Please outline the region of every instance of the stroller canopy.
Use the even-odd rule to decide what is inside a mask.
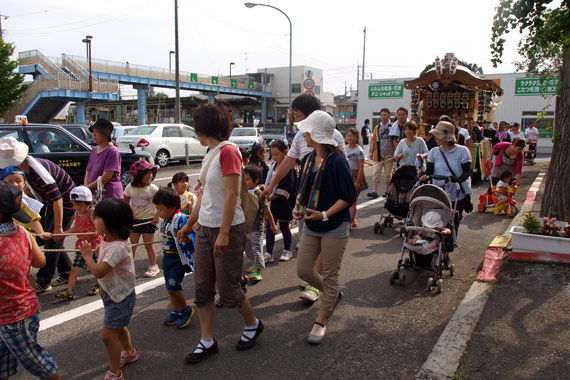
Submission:
[[[448,224],[452,218],[454,212],[453,207],[448,194],[438,186],[430,184],[426,184],[415,189],[412,193],[410,204],[410,218],[415,226],[421,226],[422,211],[425,209],[429,209],[442,210],[440,212],[444,225]]]
[[[391,183],[395,186],[396,191],[401,194],[410,192],[418,180],[418,168],[414,165],[405,164],[398,167],[394,172],[391,179]]]

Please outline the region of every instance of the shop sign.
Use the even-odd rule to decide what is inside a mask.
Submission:
[[[369,84],[369,98],[403,98],[403,83],[380,83],[378,84]]]
[[[559,80],[558,78],[551,78],[545,79],[541,84],[540,78],[517,78],[515,85],[515,96],[529,96],[552,95],[556,95],[556,90]]]

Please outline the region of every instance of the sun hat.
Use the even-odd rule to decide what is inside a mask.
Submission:
[[[7,167],[6,167],[0,171],[0,181],[7,177],[9,175],[15,174],[19,174],[25,177],[27,177],[26,176],[23,170],[16,166],[12,165]]]
[[[24,143],[17,141],[14,137],[8,136],[0,139],[0,168],[4,168],[9,166],[16,165],[16,166],[23,162],[26,158],[28,153],[28,146]]]
[[[456,142],[455,133],[455,127],[452,123],[445,121],[441,121],[436,125],[437,126],[428,132],[436,137],[436,138],[447,141]]]
[[[29,223],[31,220],[30,216],[25,213],[21,208],[23,192],[14,186],[0,180],[0,213],[13,218],[22,223]]]
[[[95,129],[99,130],[100,131],[110,137],[111,137],[114,129],[114,127],[112,123],[106,119],[100,118],[93,125],[89,127],[89,131],[91,132]]]
[[[309,133],[312,140],[318,143],[336,146],[338,145],[333,138],[333,134],[336,125],[334,119],[326,112],[318,110],[313,112],[304,120],[294,124],[299,128],[299,132],[304,133]]]
[[[91,190],[85,186],[77,186],[71,190],[70,195],[71,200],[74,201],[92,202],[93,198]]]
[[[422,223],[423,226],[427,228],[442,228],[444,225],[441,216],[439,212],[435,210],[429,210],[425,212],[424,212],[421,219]]]
[[[139,172],[144,171],[151,171],[153,172],[153,176],[156,174],[157,170],[157,166],[153,165],[152,165],[145,160],[140,160],[131,165],[130,170],[132,176],[135,177]]]

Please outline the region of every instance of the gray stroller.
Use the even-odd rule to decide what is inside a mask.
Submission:
[[[455,208],[446,192],[438,186],[431,184],[426,184],[417,188],[412,192],[409,210],[409,219],[405,226],[406,235],[402,247],[402,251],[396,270],[390,274],[390,285],[398,281],[399,285],[403,285],[405,278],[405,273],[401,268],[407,268],[427,270],[433,273],[428,279],[426,290],[431,291],[435,286],[440,293],[442,289],[442,269],[449,270],[451,277],[454,273],[454,265],[450,265],[449,252],[453,250],[453,216],[455,212]],[[436,217],[429,222],[429,217]]]

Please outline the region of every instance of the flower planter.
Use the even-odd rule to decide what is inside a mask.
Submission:
[[[509,231],[512,236],[512,252],[509,258],[514,259],[547,262],[570,262],[570,239],[568,238],[527,233],[525,227],[517,226],[513,226]],[[565,227],[566,223],[556,222]]]

